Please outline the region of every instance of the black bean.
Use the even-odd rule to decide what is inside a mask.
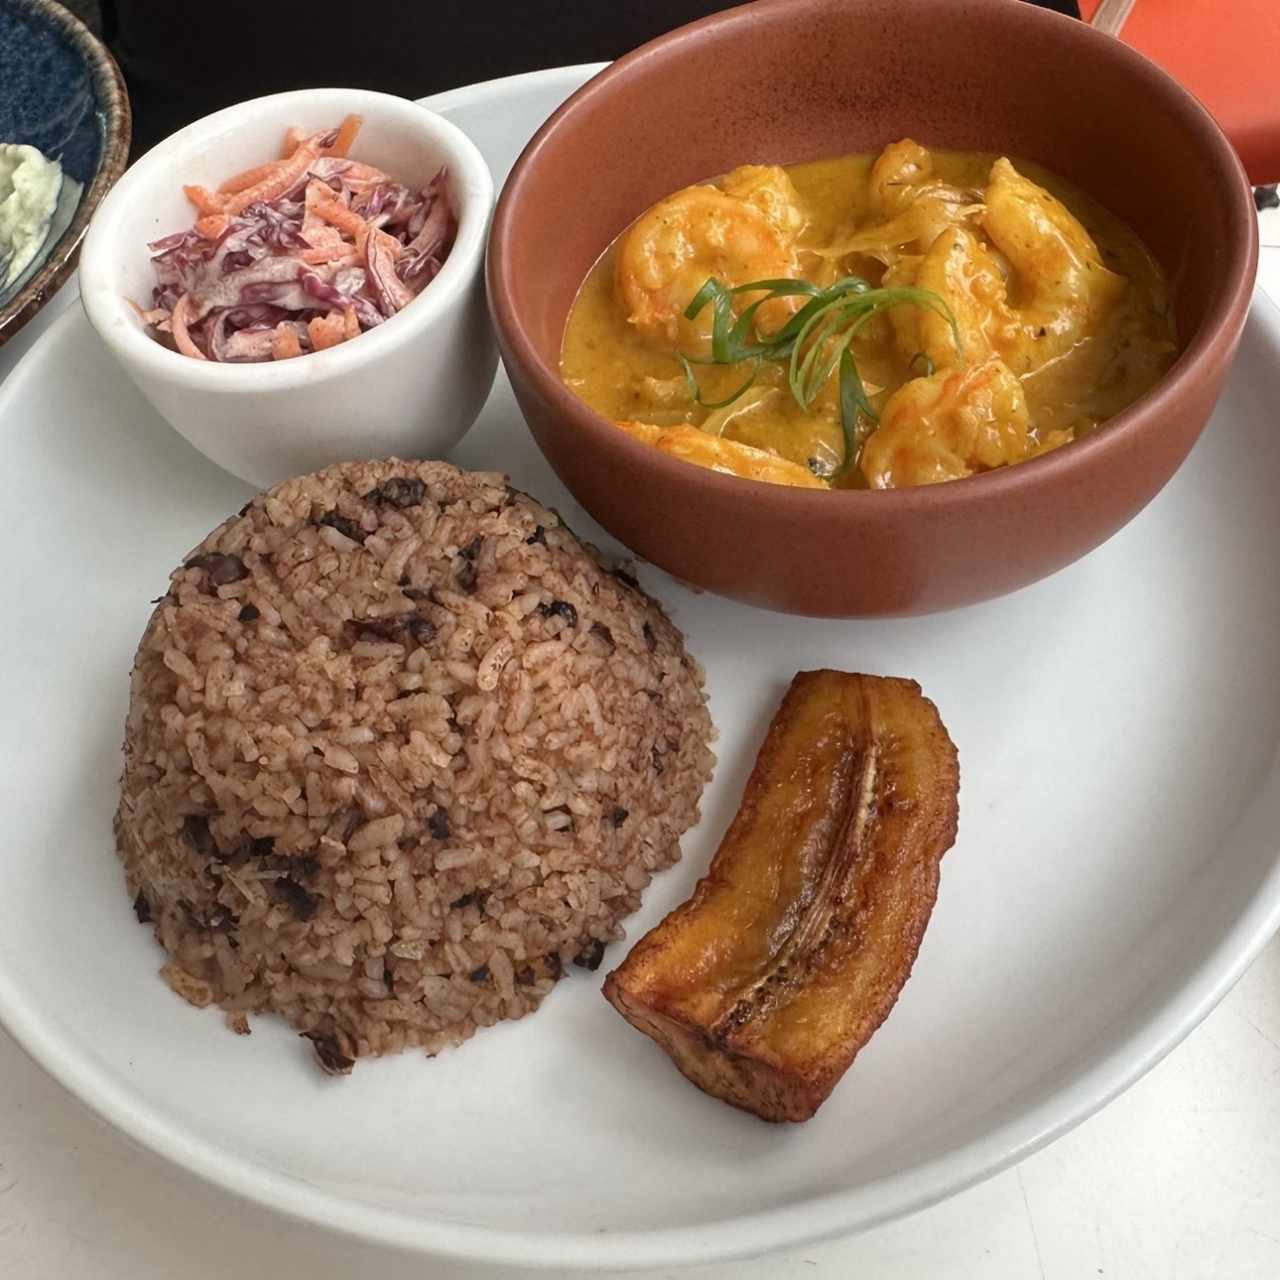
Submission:
[[[235,555],[212,552],[194,557],[183,565],[185,569],[200,569],[206,572],[208,584],[215,588],[242,580],[248,576],[248,570],[243,561]]]
[[[406,625],[410,635],[419,646],[425,648],[429,646],[436,634],[436,627],[432,622],[418,614],[410,615]]]
[[[139,891],[133,903],[133,909],[138,922],[143,925],[154,922],[149,902],[143,892]]]
[[[560,616],[569,628],[576,628],[578,620],[578,613],[574,605],[566,601],[560,600],[555,600],[548,604],[539,605],[539,613],[545,617]]]
[[[490,975],[490,971],[487,964],[483,964],[469,973],[469,980],[473,983],[479,984],[487,981]]]
[[[425,483],[420,478],[394,477],[385,481],[378,487],[364,495],[366,501],[388,505],[400,509],[421,505],[425,497]]]
[[[477,535],[464,547],[460,548],[458,554],[464,558],[469,560],[473,560],[477,558],[483,546],[483,536]]]
[[[625,822],[629,816],[629,811],[625,808],[619,807],[615,807],[609,816],[609,819],[615,829],[620,828]]]
[[[406,616],[391,616],[379,618],[353,619],[344,622],[344,633],[352,643],[367,642],[402,642],[406,621]]]
[[[462,909],[468,906],[475,905],[482,911],[489,895],[487,891],[479,890],[472,890],[450,904],[451,909]]]
[[[642,632],[648,648],[650,652],[656,651],[657,645],[657,640],[656,635],[650,623],[646,622],[643,625]]]
[[[261,616],[260,611],[257,606],[250,603],[245,605],[239,610],[238,619],[242,624],[258,620]]]
[[[240,865],[252,859],[267,869],[273,869],[274,862],[287,862],[292,863],[293,859],[278,857],[273,853],[275,840],[274,836],[254,837],[245,832],[229,853],[215,855],[222,861],[230,865]]]
[[[543,525],[537,525],[533,534],[524,540],[527,545],[539,545],[548,546],[545,535],[546,531]]]
[[[594,972],[601,964],[605,949],[605,943],[597,939],[589,939],[573,958],[574,965]]]
[[[202,815],[189,815],[183,819],[182,834],[184,838],[195,852],[207,858],[214,858],[218,856],[217,846],[209,826],[208,818]]]
[[[438,840],[448,840],[451,835],[451,828],[448,814],[446,810],[438,807],[427,819],[427,827],[431,836]]]
[[[318,874],[320,867],[318,858],[314,855],[275,854],[268,851],[254,856],[261,869],[278,871],[295,879],[309,879]]]
[[[621,568],[616,568],[611,571],[614,578],[620,581],[633,590],[640,591],[641,587],[639,582],[632,574]]]
[[[326,1073],[337,1076],[350,1074],[354,1066],[354,1059],[343,1052],[336,1036],[330,1033],[312,1031],[301,1033],[302,1037],[312,1042],[318,1061]]]
[[[238,926],[238,917],[228,909],[216,906],[205,923],[206,930],[211,933],[231,934]]]
[[[603,641],[608,648],[610,653],[616,651],[616,643],[613,638],[611,630],[603,624],[597,622],[592,624],[590,630],[593,635]]]
[[[461,558],[455,573],[456,582],[460,590],[469,594],[474,588],[478,574],[475,564],[471,559]]]
[[[1268,209],[1280,207],[1280,194],[1275,183],[1254,188],[1254,196],[1255,208],[1260,212]]]
[[[270,895],[283,905],[288,906],[300,921],[309,921],[315,914],[319,905],[319,899],[289,877],[279,877],[269,887]]]
[[[333,528],[352,541],[362,544],[369,534],[351,519],[342,516],[335,510],[331,510],[316,520],[317,524]]]

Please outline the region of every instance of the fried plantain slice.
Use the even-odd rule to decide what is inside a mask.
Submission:
[[[822,670],[797,674],[773,720],[746,788],[741,806],[693,897],[642,938],[604,984],[604,995],[626,1019],[664,1048],[682,1073],[702,1090],[769,1121],[803,1121],[813,1115],[893,1006],[910,972],[936,898],[940,858],[956,838],[959,776],[956,751],[934,706],[912,681]]]

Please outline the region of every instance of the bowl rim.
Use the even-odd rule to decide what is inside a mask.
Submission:
[[[264,393],[315,385],[317,381],[343,378],[414,340],[426,328],[465,302],[472,281],[481,268],[494,200],[494,183],[486,161],[472,140],[450,120],[412,100],[368,89],[333,86],[286,91],[239,102],[196,120],[162,140],[128,170],[95,215],[86,238],[80,266],[80,296],[91,325],[120,361],[147,376],[178,385],[191,392]],[[196,360],[162,346],[137,325],[133,308],[111,279],[110,265],[119,236],[115,216],[132,194],[161,182],[174,182],[172,158],[198,150],[206,139],[247,116],[269,112],[287,118],[290,112],[320,101],[334,102],[334,110],[357,110],[415,128],[445,153],[460,229],[442,269],[413,303],[354,341],[307,354],[305,359],[238,363]]]
[[[572,392],[539,353],[521,314],[513,305],[512,247],[519,234],[520,204],[535,177],[539,158],[563,130],[590,117],[593,103],[637,67],[679,56],[679,48],[696,45],[726,27],[751,22],[757,12],[788,8],[795,11],[829,8],[839,0],[756,0],[709,16],[658,37],[614,61],[569,97],[540,127],[515,162],[499,196],[490,233],[486,269],[491,312],[505,360],[517,364],[543,402],[585,435],[590,447],[615,451],[615,456],[697,494],[729,498],[734,494],[800,518],[836,511],[857,516],[944,516],[975,501],[994,501],[1067,482],[1072,474],[1121,458],[1132,436],[1193,388],[1201,366],[1244,328],[1257,270],[1259,237],[1250,184],[1239,157],[1206,107],[1167,72],[1135,49],[1079,20],[1017,0],[970,0],[971,9],[1006,12],[1010,21],[1025,23],[1035,38],[1068,37],[1122,63],[1127,71],[1154,83],[1187,132],[1200,137],[1202,148],[1230,177],[1219,193],[1229,225],[1227,270],[1196,334],[1153,388],[1082,440],[1011,466],[944,483],[880,490],[799,488],[723,474],[667,455],[625,433]],[[954,21],[951,0],[908,0],[915,7],[935,10]]]
[[[132,134],[132,112],[123,74],[108,48],[77,16],[52,0],[9,0],[15,6],[55,26],[81,54],[88,66],[102,122],[103,149],[92,181],[82,195],[71,223],[47,254],[42,265],[12,299],[0,307],[0,346],[34,317],[76,269],[80,246],[95,211],[127,167]]]

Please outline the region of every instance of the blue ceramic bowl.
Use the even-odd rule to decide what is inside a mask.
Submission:
[[[15,295],[0,302],[0,344],[30,319],[73,271],[81,241],[93,211],[126,167],[132,119],[126,89],[118,67],[106,48],[81,22],[53,0],[0,0],[0,141],[32,145],[61,162],[64,172],[80,184],[82,191],[71,222],[54,244],[45,247],[38,269]]]

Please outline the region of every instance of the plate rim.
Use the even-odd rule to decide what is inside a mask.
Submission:
[[[462,1261],[543,1269],[635,1269],[733,1260],[858,1232],[923,1209],[999,1173],[1079,1125],[1143,1076],[1197,1027],[1231,989],[1280,926],[1280,841],[1256,892],[1173,994],[1135,1020],[1125,1035],[1073,1074],[1068,1082],[1020,1108],[1000,1125],[932,1160],[856,1188],[761,1211],[679,1227],[596,1233],[511,1230],[433,1219],[359,1203],[238,1156],[149,1112],[42,1017],[0,966],[0,1023],[35,1063],[89,1109],[132,1140],[205,1182],[293,1219],[383,1246]],[[420,101],[435,110],[448,111],[559,82],[576,88],[605,63],[536,71],[461,87]],[[45,368],[49,357],[85,321],[81,308],[69,307],[46,330],[0,385],[0,415]],[[1247,323],[1260,327],[1280,360],[1280,311],[1258,292]]]

